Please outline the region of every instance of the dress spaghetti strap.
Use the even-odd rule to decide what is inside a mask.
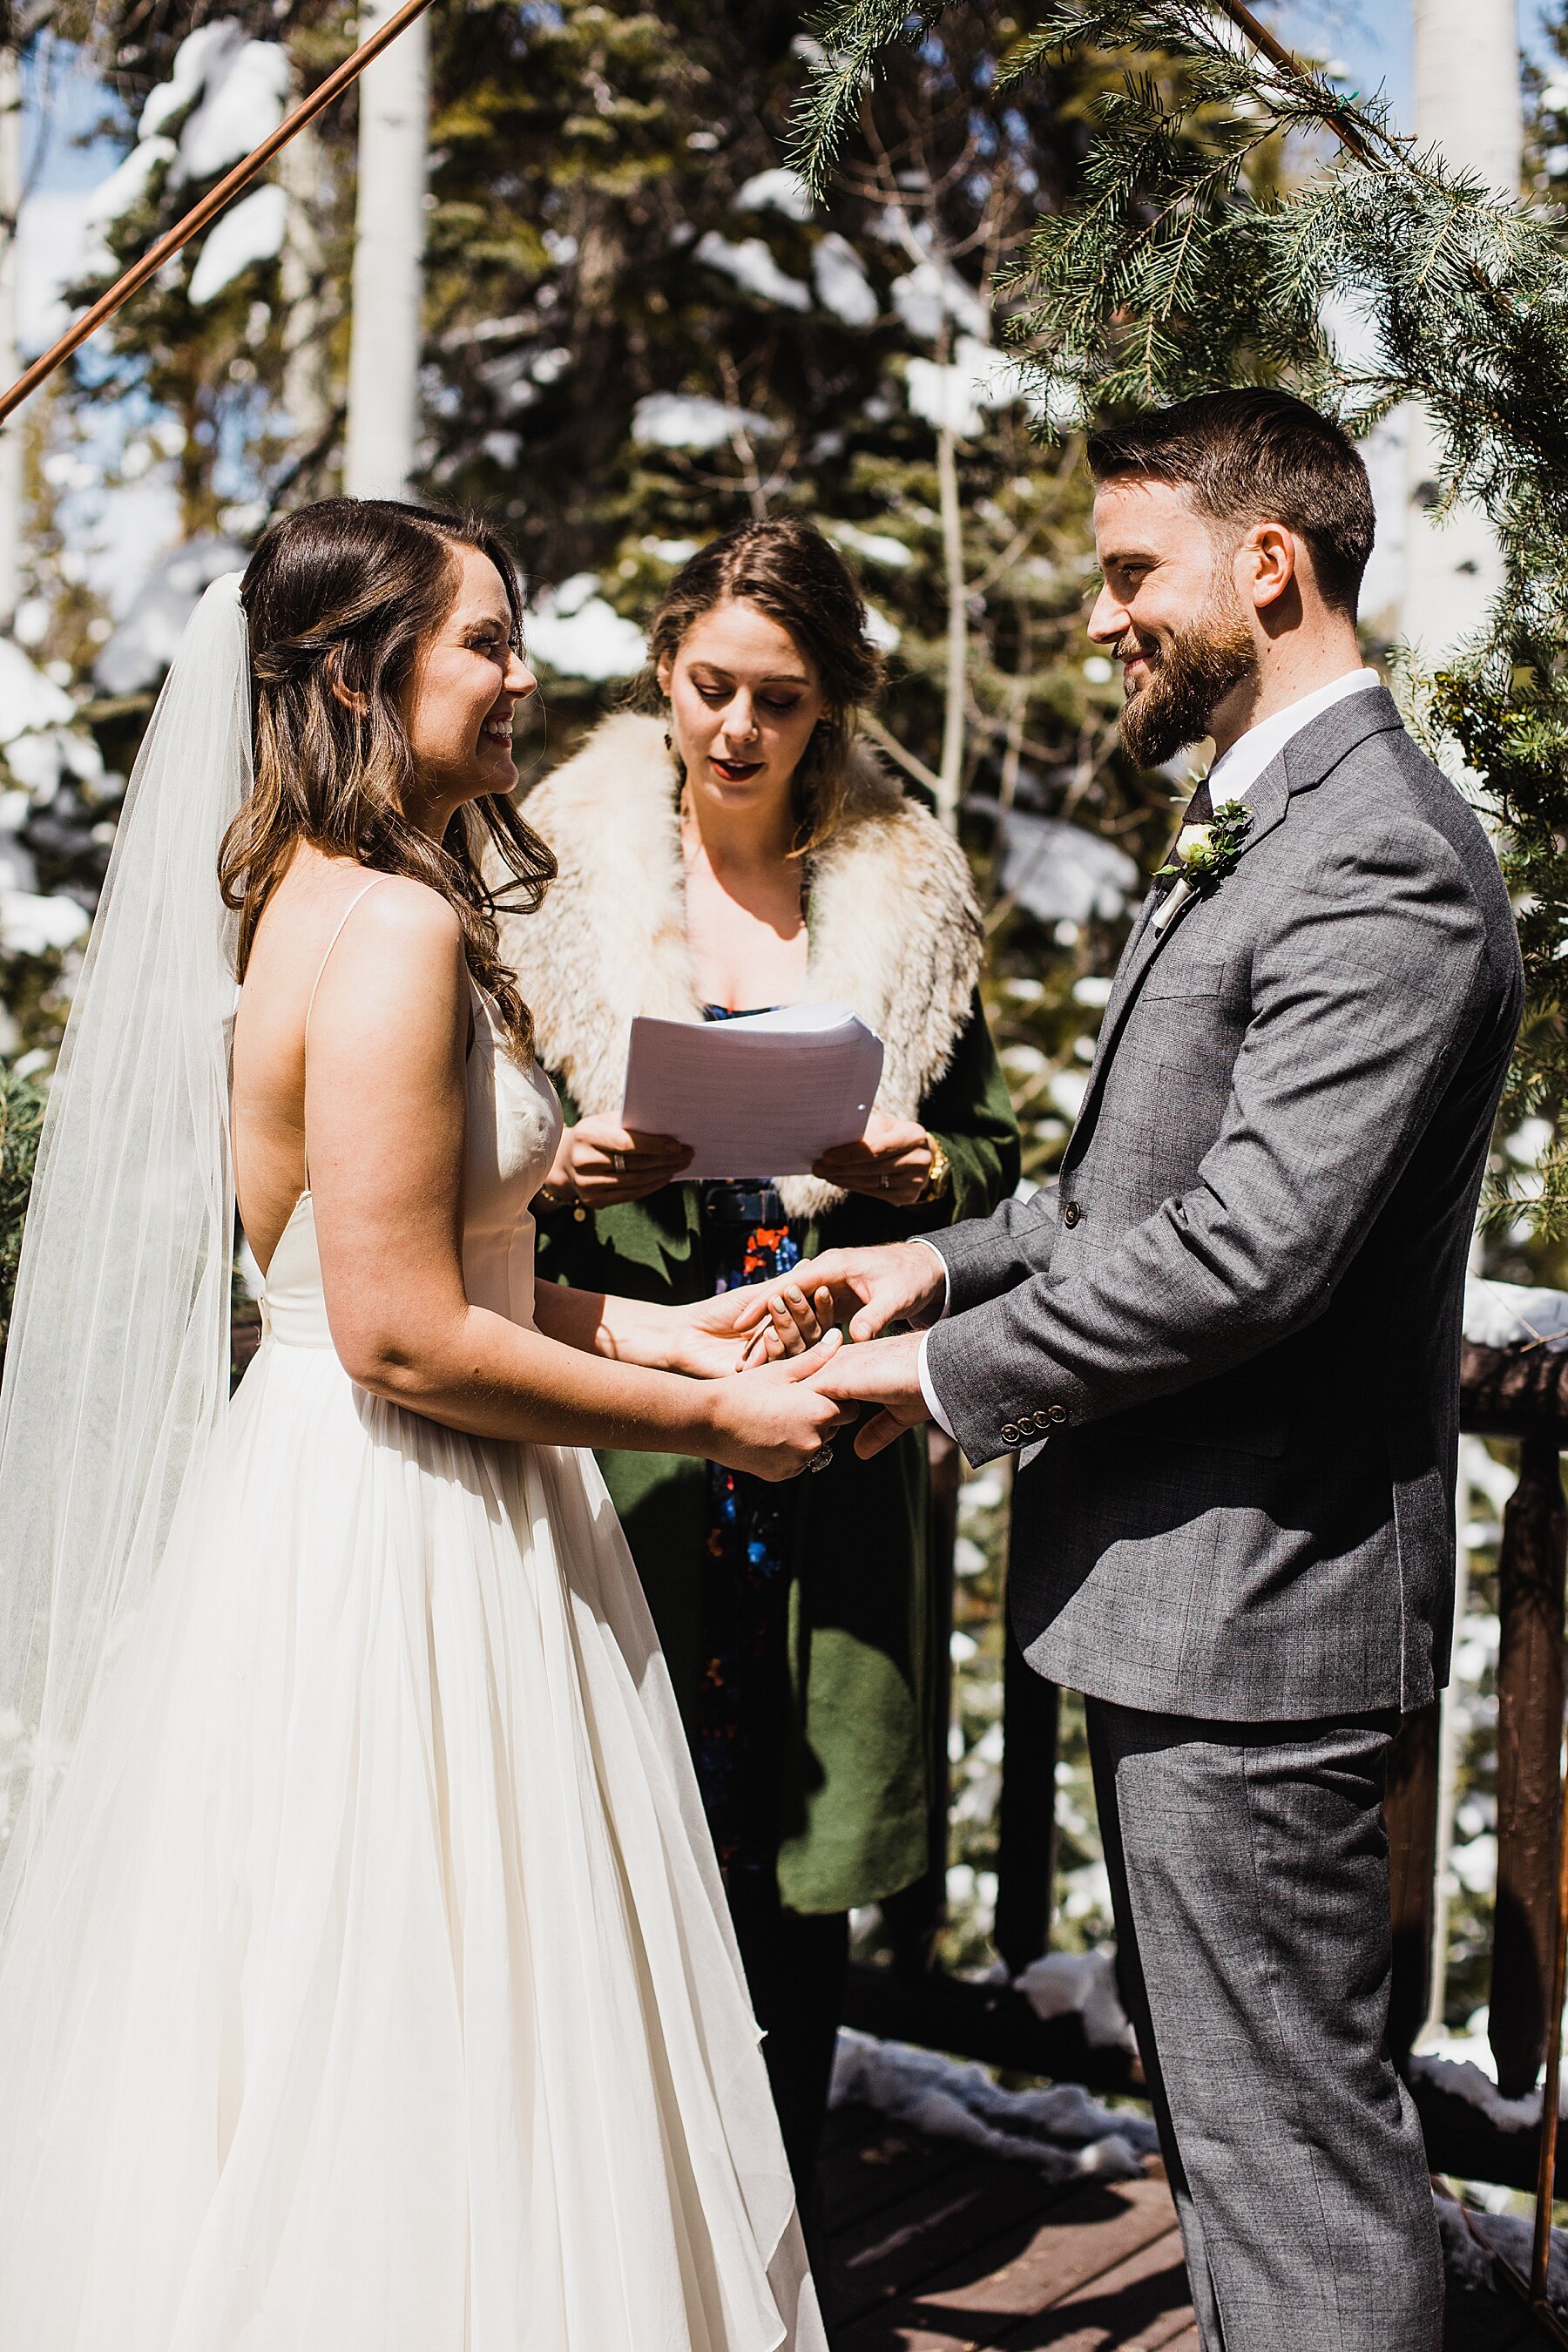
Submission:
[[[335,927],[321,961],[308,1003],[305,1020],[303,1043],[307,1055],[310,1025],[317,993],[328,962],[352,915],[365,896],[387,877],[377,875],[363,886],[351,900]],[[307,1143],[302,1150],[304,1171],[304,1192],[310,1192],[308,1148]]]

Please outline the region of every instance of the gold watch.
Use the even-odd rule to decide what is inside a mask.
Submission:
[[[920,1205],[942,1201],[952,1192],[952,1171],[948,1157],[939,1139],[933,1135],[930,1139],[931,1146],[931,1160],[925,1184],[920,1196]]]

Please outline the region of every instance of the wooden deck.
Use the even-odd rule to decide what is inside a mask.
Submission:
[[[1013,2352],[1200,2352],[1173,2203],[1156,2161],[1145,2178],[1130,2183],[1046,2185],[1028,2166],[972,2156],[961,2147],[925,2140],[865,2109],[844,2109],[832,2117],[823,2165],[824,2202],[831,2250],[829,2319],[834,2352],[975,2352],[993,2346]],[[1489,2294],[1450,2292],[1444,2352],[1551,2352],[1549,2340],[1512,2302]]]

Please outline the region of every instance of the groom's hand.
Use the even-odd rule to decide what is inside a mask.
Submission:
[[[856,1430],[855,1449],[859,1457],[868,1459],[895,1441],[902,1433],[930,1418],[919,1375],[921,1334],[912,1332],[843,1349],[813,1376],[813,1384],[821,1394],[844,1405],[862,1404],[879,1409]]]
[[[737,1334],[753,1334],[746,1360],[756,1363],[785,1352],[785,1292],[792,1291],[814,1301],[826,1290],[835,1318],[848,1314],[848,1336],[857,1342],[872,1340],[896,1322],[929,1318],[945,1297],[945,1269],[938,1254],[922,1243],[899,1243],[878,1247],[830,1251],[796,1267],[791,1274],[747,1292],[746,1306],[736,1318]]]

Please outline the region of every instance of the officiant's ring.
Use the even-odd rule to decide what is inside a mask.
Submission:
[[[816,1455],[810,1460],[807,1466],[813,1474],[827,1467],[833,1458],[833,1445],[827,1444],[822,1447]]]
[[[611,1167],[616,1172],[624,1172],[626,1166],[626,1155],[619,1150],[613,1150],[610,1155]]]

